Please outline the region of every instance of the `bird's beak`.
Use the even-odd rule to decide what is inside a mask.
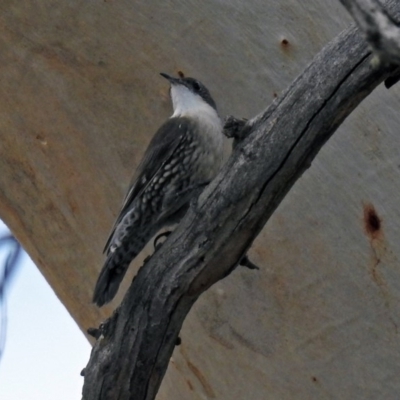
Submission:
[[[169,75],[165,73],[161,72],[160,75],[166,79],[172,84],[170,85],[174,84],[178,84],[181,83],[181,79],[180,78],[176,78],[172,77]]]

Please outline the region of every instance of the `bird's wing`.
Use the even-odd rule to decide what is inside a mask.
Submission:
[[[116,228],[126,214],[130,209],[136,197],[141,194],[158,171],[171,156],[185,135],[190,125],[190,120],[182,117],[175,117],[167,120],[158,130],[150,142],[140,163],[132,179],[130,184],[119,214],[109,236],[104,248],[103,252],[108,253],[113,236]]]

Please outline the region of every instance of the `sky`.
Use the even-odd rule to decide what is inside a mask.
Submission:
[[[29,257],[25,253],[20,260],[20,265],[11,282],[6,293],[7,311],[7,328],[5,348],[3,356],[0,360],[0,400],[68,400],[81,399],[81,394],[83,379],[80,375],[81,370],[85,367],[89,359],[91,347],[79,328]],[[0,268],[2,268],[7,251],[3,246],[0,250]],[[8,231],[5,226],[0,220],[0,235]]]

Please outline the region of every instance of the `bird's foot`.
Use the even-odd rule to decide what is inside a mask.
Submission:
[[[167,231],[162,233],[161,233],[155,237],[154,242],[153,240],[153,245],[156,252],[162,245],[163,243],[164,242],[160,243],[159,244],[159,240],[163,238],[163,237],[168,238],[168,236],[173,232],[171,231]]]
[[[248,129],[246,129],[246,124],[248,120],[244,118],[239,119],[232,116],[226,117],[224,122],[223,133],[226,137],[234,139],[233,144],[233,150],[237,145],[237,144],[243,140],[248,134]]]

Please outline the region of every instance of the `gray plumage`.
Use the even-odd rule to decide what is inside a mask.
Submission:
[[[99,307],[109,302],[115,295],[130,263],[150,240],[161,228],[178,222],[186,212],[193,197],[198,195],[200,189],[213,179],[220,168],[223,158],[223,142],[222,125],[216,110],[216,105],[205,86],[193,78],[173,78],[165,74],[160,74],[171,82],[171,95],[174,113],[159,129],[153,137],[135,174],[119,215],[104,249],[107,257],[96,284],[93,300]]]

